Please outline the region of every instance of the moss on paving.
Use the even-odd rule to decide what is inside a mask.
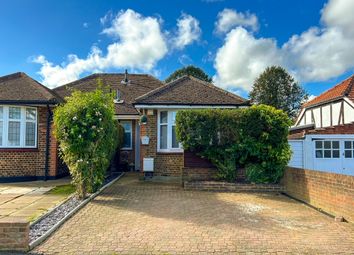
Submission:
[[[67,184],[65,185],[61,185],[57,186],[48,192],[48,194],[55,195],[69,195],[75,192],[75,187],[71,184]]]

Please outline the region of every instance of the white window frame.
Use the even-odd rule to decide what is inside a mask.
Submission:
[[[129,123],[130,125],[130,132],[126,132],[131,134],[130,137],[130,145],[132,146],[128,147],[122,147],[121,150],[132,150],[133,148],[133,126],[132,121],[128,120],[123,120],[125,121],[120,121],[121,124],[125,123]],[[125,133],[125,130],[124,131]]]
[[[0,145],[0,149],[5,149],[10,148],[8,149],[19,148],[37,148],[38,138],[38,111],[36,107],[32,107],[13,105],[0,105],[3,109],[3,119],[0,121],[3,121],[3,130],[2,144]],[[9,108],[11,107],[15,107],[20,108],[21,112],[21,117],[18,121],[20,122],[20,145],[14,145],[12,146],[8,145],[8,131],[9,123],[12,119],[9,119]],[[26,136],[26,123],[28,122],[35,123],[35,144],[32,146],[26,146],[25,144],[26,140],[25,134]],[[36,114],[36,116],[34,120],[27,120],[26,117],[26,109],[30,109],[35,110]]]
[[[159,111],[158,109],[157,120],[157,152],[170,153],[182,153],[183,149],[181,143],[179,143],[179,147],[177,148],[172,148],[172,127],[175,126],[175,122],[173,122],[173,113],[177,113],[177,110],[165,109],[160,109]],[[160,146],[160,125],[161,127],[160,118],[161,112],[165,112],[166,111],[167,113],[167,149],[161,149]]]

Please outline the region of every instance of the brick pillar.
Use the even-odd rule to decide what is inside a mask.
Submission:
[[[17,217],[6,217],[0,219],[0,251],[27,251],[29,247],[29,222],[24,219],[21,219]]]

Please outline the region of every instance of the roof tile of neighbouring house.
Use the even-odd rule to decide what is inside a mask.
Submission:
[[[224,106],[228,105],[231,106],[248,105],[249,101],[239,96],[224,90],[210,83],[205,82],[191,76],[184,76],[180,78],[152,91],[151,91],[135,100],[135,104],[164,105],[217,105]]]
[[[163,86],[163,83],[159,80],[149,75],[143,74],[128,74],[129,84],[123,84],[122,81],[125,76],[122,74],[98,73],[100,74],[93,74],[86,77],[62,86],[55,88],[54,91],[58,94],[63,97],[69,96],[74,89],[86,92],[95,90],[98,86],[98,80],[102,81],[103,85],[109,86],[109,88],[113,91],[119,90],[123,103],[119,103],[115,104],[116,109],[116,114],[121,115],[137,115],[138,111],[134,107],[132,103],[136,98],[146,93],[159,87]]]
[[[316,97],[303,105],[304,108],[330,101],[339,98],[345,97],[345,96],[351,99],[352,100],[354,100],[354,75],[352,75],[352,76],[343,81],[320,95]]]
[[[60,97],[48,88],[38,82],[22,72],[19,72],[0,77],[0,103],[15,103],[13,104],[21,103],[25,103],[27,104],[32,103],[36,104],[43,103],[48,103],[53,104],[61,101]]]

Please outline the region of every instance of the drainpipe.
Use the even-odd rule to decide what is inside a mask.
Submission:
[[[51,132],[50,128],[50,124],[52,117],[52,113],[50,108],[48,104],[47,105],[47,118],[46,135],[46,143],[45,160],[45,173],[44,180],[46,181],[48,177],[49,163],[50,145],[50,132]]]

